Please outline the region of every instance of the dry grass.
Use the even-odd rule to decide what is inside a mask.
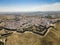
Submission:
[[[60,23],[57,23],[56,25],[56,29],[50,29],[50,32],[44,37],[42,37],[39,35],[31,33],[24,33],[22,34],[18,33],[14,33],[10,36],[6,39],[8,39],[6,43],[6,45],[60,45]]]
[[[12,35],[7,37],[7,40],[6,45],[60,45],[60,23],[56,23],[55,28],[57,29],[50,29],[49,33],[44,37],[42,37],[39,35],[32,33],[21,33],[23,34],[17,33],[17,32],[12,34]],[[4,23],[1,23],[0,26],[3,25],[4,27]],[[0,17],[2,18],[1,15]],[[6,18],[5,16],[4,19]]]

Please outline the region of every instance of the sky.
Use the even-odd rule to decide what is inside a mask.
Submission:
[[[0,12],[26,12],[39,11],[60,11],[60,0],[0,0]]]

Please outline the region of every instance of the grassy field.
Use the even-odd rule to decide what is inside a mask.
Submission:
[[[50,29],[50,30],[47,34],[47,35],[43,37],[39,35],[32,33],[23,33],[21,34],[16,32],[11,35],[12,36],[7,37],[7,40],[6,45],[60,45],[60,23],[56,23],[55,25],[55,29]]]

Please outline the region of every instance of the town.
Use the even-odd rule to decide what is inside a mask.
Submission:
[[[1,39],[0,39],[0,42],[3,45],[7,44],[7,40],[9,40],[9,39],[6,39],[13,34],[15,35],[16,34],[20,35],[20,34],[28,34],[31,33],[31,34],[39,35],[39,36],[45,37],[46,35],[48,35],[51,30],[51,29],[57,30],[57,28],[55,26],[56,26],[56,23],[59,23],[60,22],[60,17],[59,16],[60,16],[59,13],[57,14],[54,13],[55,15],[42,15],[42,14],[37,14],[36,16],[35,14],[30,15],[30,13],[28,15],[25,13],[25,15],[24,14],[0,14],[0,37]],[[57,16],[56,16],[57,15]]]

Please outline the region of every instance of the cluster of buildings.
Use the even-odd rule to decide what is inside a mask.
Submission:
[[[38,25],[49,26],[50,24],[54,24],[52,23],[56,21],[56,19],[50,19],[44,18],[32,17],[26,17],[20,16],[19,19],[21,19],[17,21],[15,20],[6,20],[5,23],[5,27],[8,28],[15,29],[26,28],[33,25],[40,26]]]

